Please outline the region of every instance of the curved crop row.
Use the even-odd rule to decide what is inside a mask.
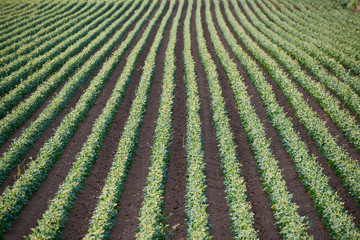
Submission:
[[[64,64],[74,56],[80,55],[84,47],[85,47],[112,23],[116,18],[108,18],[117,11],[120,6],[115,4],[109,11],[98,17],[95,21],[85,28],[83,21],[83,26],[77,26],[81,30],[60,43],[48,52],[35,58],[22,67],[17,71],[14,72],[0,83],[0,89],[1,95],[5,94],[0,100],[0,116],[2,117],[6,115],[8,111],[12,109],[19,101],[23,100],[24,96],[36,88],[58,70],[62,68]]]
[[[213,43],[217,57],[224,69],[233,91],[238,113],[245,130],[249,142],[254,153],[257,165],[260,172],[264,190],[268,193],[277,223],[284,238],[293,238],[306,239],[313,238],[307,234],[307,227],[304,222],[304,217],[300,217],[297,211],[297,207],[293,202],[292,197],[287,188],[286,183],[282,176],[281,171],[274,156],[271,151],[270,144],[270,140],[266,138],[265,128],[258,116],[256,115],[255,110],[251,103],[251,99],[247,92],[243,79],[237,70],[237,66],[232,60],[222,44],[215,27],[211,14],[209,0],[207,0],[205,13],[206,15],[206,21],[209,29],[210,37]]]
[[[162,209],[164,188],[168,158],[168,152],[170,145],[172,133],[172,112],[174,100],[174,91],[175,85],[174,80],[175,68],[175,46],[177,38],[177,31],[181,14],[183,9],[184,1],[179,0],[177,12],[173,20],[164,60],[164,70],[162,84],[162,91],[160,101],[158,116],[154,133],[154,142],[152,148],[152,154],[150,158],[151,164],[146,180],[146,185],[144,189],[142,206],[140,210],[138,231],[136,235],[137,239],[152,239],[164,237],[164,231],[165,229]],[[160,43],[165,46],[165,42],[162,43],[163,33],[172,11],[168,11],[167,15],[163,18],[168,20],[163,21],[153,43],[152,47],[146,60],[144,68],[144,74],[152,72],[155,68],[156,53],[160,47]],[[174,0],[170,4],[175,4]],[[140,83],[139,90],[142,85]],[[174,7],[170,6],[171,10]]]
[[[86,8],[84,8],[76,14],[74,16],[70,16],[59,21],[57,26],[54,26],[55,32],[49,29],[48,33],[38,38],[30,43],[25,45],[21,47],[15,52],[6,55],[0,58],[0,78],[3,78],[33,59],[38,56],[45,53],[53,48],[70,36],[82,29],[78,26],[85,26],[98,17],[100,13],[103,14],[105,10],[103,9],[110,9],[111,5],[107,4],[100,3],[98,4],[90,5]]]
[[[360,78],[356,76],[352,76],[337,60],[333,58],[328,56],[326,52],[319,50],[317,46],[325,44],[314,38],[310,38],[311,44],[309,42],[309,37],[302,32],[298,31],[289,25],[281,21],[278,17],[273,14],[271,16],[271,20],[277,24],[275,24],[268,20],[268,18],[263,14],[261,12],[254,2],[249,2],[256,14],[262,21],[266,25],[275,32],[283,37],[283,38],[296,44],[296,46],[301,48],[319,61],[326,67],[330,70],[342,81],[348,84],[353,88],[356,93],[360,94]],[[262,3],[257,2],[258,5]]]
[[[11,17],[19,12],[25,12],[34,7],[37,7],[35,3],[29,2],[24,3],[24,2],[7,1],[3,1],[0,3],[1,5],[0,12],[4,17],[5,18],[0,20],[0,25],[6,24],[7,16]]]
[[[345,33],[350,37],[355,38],[355,36],[348,35],[351,33],[356,33],[357,19],[359,19],[356,13],[349,11],[346,9],[333,7],[332,1],[326,1],[320,0],[316,2],[312,2],[316,8],[317,11],[311,11],[315,8],[310,8],[309,5],[310,1],[306,0],[301,2],[297,2],[296,5],[298,9],[294,9],[292,5],[288,5],[292,3],[295,4],[295,2],[291,1],[285,1],[286,5],[290,7],[292,11],[300,11],[304,13],[310,17],[312,22],[316,24],[316,21],[320,21],[329,28],[336,27],[340,27],[340,29],[345,29],[349,32]]]
[[[74,3],[68,4],[62,8],[57,8],[49,14],[47,14],[41,18],[34,21],[20,28],[15,31],[13,31],[7,35],[2,36],[3,39],[0,38],[0,43],[1,55],[5,51],[7,46],[7,48],[12,46],[12,44],[16,44],[19,40],[29,37],[29,39],[33,39],[40,35],[36,34],[40,30],[50,25],[55,23],[62,18],[73,14],[77,12],[87,4],[85,3],[78,3],[72,2]]]
[[[255,239],[257,238],[257,233],[254,228],[253,223],[253,215],[250,204],[247,200],[246,191],[244,180],[241,176],[241,166],[237,159],[235,142],[234,144],[233,136],[227,115],[225,105],[225,101],[222,95],[222,91],[219,82],[216,67],[207,48],[202,27],[201,14],[201,0],[197,0],[196,19],[196,24],[197,40],[199,48],[199,52],[200,58],[204,67],[209,88],[210,93],[211,105],[213,116],[213,122],[216,132],[216,136],[219,147],[222,167],[225,180],[225,186],[232,224],[232,231],[236,239],[240,239],[244,238]]]
[[[68,114],[64,118],[52,137],[45,143],[36,159],[30,163],[24,174],[14,183],[12,187],[7,187],[0,197],[0,233],[4,233],[19,213],[21,209],[27,202],[33,193],[39,188],[42,181],[46,178],[47,174],[56,161],[71,138],[77,129],[78,126],[86,116],[105,83],[109,78],[116,65],[114,62],[109,62],[103,65],[103,67],[97,75],[91,82],[85,93],[83,94],[73,110]],[[144,20],[148,17],[150,13],[145,15]],[[117,56],[113,58],[113,59],[118,60]],[[138,26],[143,24],[142,21]],[[133,29],[133,33],[137,33]]]
[[[29,4],[26,9],[24,7],[23,9],[18,11],[14,11],[13,14],[7,12],[2,16],[6,16],[5,18],[1,19],[2,25],[1,22],[0,32],[5,35],[6,34],[10,33],[15,30],[24,26],[25,25],[37,20],[38,19],[45,16],[45,15],[50,14],[58,7],[55,6],[65,6],[61,3],[55,2],[55,3],[47,1],[43,1],[45,2],[39,6],[38,5],[38,4]]]
[[[306,33],[312,37],[322,41],[320,45],[317,45],[319,48],[324,50],[330,56],[340,61],[343,65],[352,70],[358,74],[360,74],[360,69],[358,61],[358,57],[354,59],[354,53],[356,50],[352,48],[350,44],[342,44],[335,40],[328,38],[328,36],[321,35],[321,30],[316,30],[308,28],[305,21],[302,26],[298,23],[303,21],[300,17],[295,20],[291,20],[285,15],[281,13],[273,6],[265,2],[260,2],[267,5],[272,10],[272,14],[268,16],[271,17],[274,13],[283,20],[299,31]],[[328,44],[332,47],[327,47]]]
[[[293,43],[296,40],[292,38],[292,39],[287,41],[286,38],[274,33],[268,29],[261,27],[262,25],[259,21],[248,8],[244,3],[244,8],[252,22],[260,29],[271,39],[285,51],[305,67],[323,84],[328,88],[340,99],[358,116],[360,116],[360,97],[353,91],[349,85],[339,80],[335,77],[327,72],[325,68],[321,66],[321,64],[307,53],[299,48]],[[320,97],[317,101],[321,101]],[[255,4],[252,5],[256,8]]]
[[[186,96],[187,120],[186,131],[187,169],[186,202],[185,209],[187,216],[187,239],[211,239],[209,231],[209,215],[207,211],[206,182],[204,153],[202,147],[201,125],[200,110],[200,100],[195,70],[195,63],[192,56],[191,49],[191,37],[190,28],[191,14],[193,10],[193,4],[192,2],[188,4],[184,25],[184,47],[183,54],[185,73],[184,79],[186,87]]]
[[[219,0],[214,0],[215,4],[216,18],[223,33],[233,52],[247,71],[254,85],[259,92],[261,98],[267,110],[267,114],[272,124],[278,132],[286,149],[294,163],[300,177],[303,183],[312,197],[316,206],[323,218],[328,228],[334,237],[338,238],[342,237],[350,239],[354,239],[360,237],[359,232],[354,223],[354,219],[346,213],[344,206],[336,192],[329,186],[327,177],[322,173],[322,168],[319,166],[314,158],[310,156],[307,146],[296,132],[290,118],[288,118],[278,103],[270,85],[254,60],[242,50],[228,28],[219,9]],[[226,14],[231,14],[228,4],[224,2]],[[236,25],[236,22],[231,22]]]
[[[322,22],[327,24],[330,28],[334,26],[330,23],[335,21],[336,26],[339,26],[349,31],[349,33],[357,33],[358,20],[360,20],[359,16],[355,13],[346,9],[334,7],[331,1],[318,1],[313,5],[317,5],[317,9],[320,11],[314,12],[310,10],[312,9],[306,6],[310,2],[306,0],[299,5],[299,9],[318,19],[322,19]],[[355,36],[351,36],[354,38],[355,40]],[[317,14],[314,16],[315,12]]]
[[[128,8],[128,4],[127,4],[115,13],[113,18],[106,20],[95,29],[89,32],[90,35],[96,35],[102,32],[90,43],[89,43],[81,53],[71,58],[63,65],[61,69],[57,72],[44,83],[37,87],[37,90],[30,95],[31,96],[17,106],[13,111],[0,120],[0,144],[3,144],[14,131],[30,117],[32,113],[36,110],[59,85],[68,78],[73,71],[87,60],[97,48],[103,44],[106,40],[122,23],[127,18],[119,16],[123,13],[124,8]],[[104,53],[115,46],[118,40],[112,40],[106,47],[107,51],[103,51],[94,57],[75,75],[79,83],[75,84],[76,88],[67,93],[66,101],[68,101],[72,95],[80,85],[86,81],[86,76],[89,76],[92,71],[99,65],[108,52]],[[125,32],[124,26],[118,33],[114,39],[119,39]],[[3,107],[11,106],[12,101],[8,101],[6,106],[0,105]],[[0,115],[5,116],[7,108],[6,110],[0,111]],[[60,100],[58,103],[63,107],[66,105]],[[127,29],[131,23],[127,23],[126,25]],[[123,15],[128,17],[129,13]],[[51,117],[56,117],[52,113]],[[16,96],[15,99],[10,99],[15,102]],[[66,86],[70,84],[66,82]],[[118,19],[115,17],[121,17]]]
[[[72,96],[91,74],[95,68],[99,66],[106,56],[115,46],[126,32],[129,27],[139,16],[146,6],[144,6],[135,14],[132,13],[139,3],[134,3],[132,7],[117,20],[114,24],[117,25],[121,24],[130,14],[134,14],[132,16],[114,36],[111,40],[88,61],[84,65],[65,85],[63,88],[40,115],[37,120],[31,123],[29,127],[19,137],[14,140],[9,149],[0,160],[0,180],[3,180],[7,175],[16,165],[27,151],[46,129],[59,113],[66,105]],[[133,32],[128,35],[129,36],[120,46],[117,51],[118,60],[112,63],[116,65],[126,50],[133,40],[137,32],[142,24],[138,24]],[[107,34],[99,36],[99,41],[94,42],[92,51],[98,44],[102,44],[112,32],[110,27]]]
[[[60,187],[55,197],[52,201],[48,209],[38,222],[38,226],[35,228],[29,238],[40,238],[44,236],[51,238],[58,237],[61,233],[61,227],[66,223],[67,217],[73,205],[77,195],[81,189],[91,169],[97,158],[97,154],[100,149],[109,129],[110,125],[113,120],[115,115],[122,100],[127,84],[131,78],[132,72],[130,68],[134,69],[135,61],[131,61],[124,70],[101,114],[95,122],[93,126],[92,131],[87,140],[83,146],[81,151],[76,155],[76,162],[65,180]],[[143,18],[138,21],[144,23],[144,21],[154,9],[155,4],[149,7],[149,12],[145,14]],[[120,52],[114,54],[112,58],[107,61],[109,62],[117,62],[119,57]],[[142,8],[146,7],[145,3]]]
[[[78,27],[79,31],[75,33],[61,42],[44,54],[36,57],[23,66],[16,66],[16,61],[14,61],[15,66],[11,66],[17,70],[14,71],[8,76],[0,82],[0,94],[1,96],[7,93],[12,89],[12,90],[5,98],[9,99],[13,102],[12,98],[16,97],[20,99],[27,93],[28,93],[58,69],[70,58],[79,52],[91,40],[97,36],[95,34],[91,35],[89,31],[103,21],[110,21],[106,18],[108,14],[102,16],[89,26],[85,27],[85,23],[83,21],[82,28]],[[114,5],[112,11],[115,11],[120,5]],[[3,106],[8,104],[4,103],[4,97],[1,98]],[[19,90],[25,93],[19,94]],[[16,87],[16,91],[12,88]]]
[[[113,164],[107,177],[101,194],[91,220],[89,229],[85,239],[101,239],[107,237],[114,223],[113,219],[117,212],[117,205],[122,192],[123,185],[127,177],[127,170],[130,164],[132,155],[136,144],[139,130],[142,120],[152,79],[157,53],[162,37],[163,32],[174,8],[175,2],[174,0],[170,2],[168,11],[163,18],[161,22],[148,56],[146,58],[139,85],[136,92],[136,96],[132,104],[128,118],[125,124],[121,138],[119,142],[118,149],[113,161]],[[125,72],[133,71],[136,60],[150,33],[164,11],[167,1],[162,1],[161,5],[156,13],[149,23],[142,39],[138,43],[127,59],[125,68]],[[132,63],[131,67],[127,67],[128,63]]]
[[[282,5],[289,9],[292,13],[291,14],[301,19],[306,19],[306,26],[314,28],[316,30],[320,30],[322,34],[327,35],[328,39],[330,37],[342,41],[346,45],[350,45],[360,50],[360,45],[358,39],[355,34],[356,34],[354,27],[357,25],[348,24],[344,23],[341,19],[337,18],[336,21],[332,20],[333,21],[327,21],[316,14],[311,14],[303,8],[301,4],[297,4],[300,10],[301,11],[294,11],[294,6],[286,1],[281,1]]]
[[[5,56],[14,52],[18,49],[25,45],[30,43],[48,32],[49,32],[49,29],[55,30],[54,26],[57,26],[58,22],[53,23],[55,24],[51,24],[44,28],[40,29],[36,32],[22,38],[20,38],[16,41],[7,41],[10,43],[3,45],[5,46],[0,47],[0,56]],[[59,8],[63,7],[66,5],[62,4],[61,4]],[[75,13],[73,14],[75,14],[82,10],[78,10],[80,11],[75,11]],[[29,24],[32,23],[28,21],[25,23]],[[66,13],[67,12],[63,13],[66,17]],[[58,8],[56,11],[60,11]],[[54,14],[56,17],[56,12]],[[62,19],[58,20],[61,21],[61,20]]]
[[[247,22],[243,16],[239,16],[244,20],[243,24],[247,29],[257,40],[264,48],[268,50],[270,54],[279,61],[282,65],[293,77],[319,104],[330,117],[337,126],[341,129],[343,133],[350,141],[356,149],[360,152],[360,129],[354,117],[350,115],[347,110],[341,109],[339,101],[328,93],[325,87],[321,84],[315,81],[303,71],[298,63],[287,54],[287,52],[268,40],[267,36],[272,40],[289,51],[297,49],[291,43],[287,42],[279,36],[271,31],[258,21],[256,25],[266,36],[253,27]],[[254,20],[252,13],[245,5],[244,8],[251,20]],[[339,84],[339,86],[343,86],[344,88],[337,87],[339,91],[343,91],[345,96],[348,89],[346,89],[344,84]],[[297,54],[297,59],[305,59],[305,55]],[[322,80],[332,81],[331,77],[323,76]],[[358,113],[360,110],[360,105],[357,111]],[[332,84],[336,87],[336,82]],[[358,104],[356,101],[353,106]],[[354,95],[357,96],[354,92]]]
[[[48,1],[44,1],[44,3],[40,4],[41,5],[31,3],[26,5],[27,6],[21,6],[18,1],[17,4],[16,2],[17,7],[14,6],[10,7],[7,3],[6,5],[12,9],[6,9],[6,7],[1,7],[0,9],[3,10],[1,15],[4,16],[0,21],[0,32],[4,32],[4,33],[12,31],[18,27],[20,27],[28,23],[27,19],[29,18],[29,14],[34,14],[34,12],[39,15],[45,11],[50,9],[60,3],[57,2],[52,4]]]
[[[341,147],[337,145],[336,140],[330,133],[325,125],[307,103],[300,92],[298,91],[296,86],[282,70],[277,63],[270,57],[247,36],[243,28],[238,25],[234,25],[230,19],[232,15],[227,15],[232,26],[237,35],[244,44],[247,49],[260,64],[269,72],[273,79],[282,90],[285,96],[295,111],[300,121],[309,133],[310,137],[314,140],[323,153],[327,160],[334,168],[343,181],[348,190],[355,198],[358,204],[360,203],[360,168],[357,162],[349,157],[348,153]],[[240,20],[242,19],[242,24],[246,24],[246,19],[242,18],[242,15],[237,3],[232,0],[235,11]],[[258,38],[260,37],[254,35],[255,39],[261,43],[262,42],[266,41],[266,37]],[[276,47],[273,45],[269,45],[269,51],[270,50]]]

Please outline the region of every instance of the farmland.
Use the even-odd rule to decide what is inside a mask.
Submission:
[[[1,0],[0,8],[0,238],[7,239],[292,239],[360,239],[360,15],[326,0],[313,1],[277,0],[71,0],[52,1],[48,0],[20,1]]]

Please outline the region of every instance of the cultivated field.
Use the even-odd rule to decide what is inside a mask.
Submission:
[[[334,6],[331,0],[165,0],[57,0],[0,0],[0,238],[7,239],[135,239],[360,239],[360,15]]]

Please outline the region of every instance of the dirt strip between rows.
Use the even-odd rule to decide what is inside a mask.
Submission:
[[[129,54],[144,30],[143,28],[137,36],[129,48],[122,60],[117,67],[99,95],[84,121],[80,125],[76,133],[66,147],[55,165],[49,173],[47,178],[45,179],[40,188],[32,197],[21,213],[18,219],[15,221],[11,230],[4,235],[4,239],[17,239],[30,233],[30,229],[36,226],[36,222],[46,210],[48,206],[48,201],[54,197],[59,186],[63,181],[71,168],[77,154],[80,150],[91,131],[92,125],[101,112],[107,101],[126,62],[126,58]],[[78,100],[88,85],[101,69],[103,62],[91,75],[84,86],[79,89],[71,100],[65,111],[62,111],[59,116],[42,136],[43,143],[54,134],[53,132],[60,123],[64,116],[74,108]],[[82,212],[76,220],[71,223],[70,226],[77,226],[83,222],[86,222],[83,232],[86,232],[88,225],[88,219],[82,219],[86,216]],[[79,236],[78,233],[82,228],[76,227],[67,237],[66,231],[68,223],[64,228],[63,239],[73,239],[73,236]],[[101,161],[101,151],[97,163],[101,162],[100,166],[104,167],[103,172],[105,177],[110,165],[106,168],[105,161]],[[75,204],[69,218],[70,223],[73,215],[77,213],[79,199]],[[83,202],[96,204],[97,200],[96,196],[92,196],[88,199]],[[37,142],[38,149],[31,148],[29,152],[33,152],[35,157],[42,146]],[[125,34],[114,49],[108,54],[108,58],[121,43],[126,38],[127,34]],[[110,130],[111,134],[121,134],[122,128]],[[103,182],[105,178],[100,178],[100,172],[99,175],[92,177]],[[87,181],[91,181],[92,172]],[[135,21],[129,31],[136,25]],[[81,195],[85,191],[83,190],[78,198],[81,199]],[[115,120],[112,125],[117,125]],[[86,205],[85,212],[88,211]],[[111,161],[112,157],[107,159]],[[104,144],[106,147],[106,139]],[[96,165],[92,169],[96,169]],[[85,190],[87,185],[84,186]]]
[[[277,98],[277,100],[284,110],[287,116],[292,119],[293,126],[307,146],[311,155],[316,156],[318,162],[323,169],[323,173],[329,177],[329,184],[338,194],[344,204],[346,210],[357,219],[355,222],[358,227],[360,226],[360,222],[356,221],[360,218],[360,208],[356,205],[353,197],[349,195],[346,189],[332,167],[328,164],[326,159],[318,148],[314,140],[310,137],[305,128],[298,119],[295,112],[281,90],[271,78],[267,72],[268,78]],[[345,149],[353,159],[359,160],[360,156],[341,133],[341,132],[328,116],[308,93],[295,81],[292,82],[297,86],[297,88],[303,96],[305,100],[317,114],[322,121],[326,122],[326,126],[333,136],[338,136],[338,143],[340,146],[344,146]],[[272,57],[276,61],[260,44],[258,44],[268,56]],[[279,63],[279,67],[286,72],[286,71]],[[244,47],[243,45],[243,50],[247,51]],[[240,39],[238,42],[241,45]],[[235,17],[234,11],[233,13]]]
[[[186,10],[189,5],[185,3],[183,7],[179,25],[177,31],[177,41],[175,49],[175,64],[176,68],[174,78],[175,85],[174,96],[173,116],[172,123],[172,140],[170,146],[169,158],[166,181],[163,207],[166,218],[166,222],[169,227],[169,239],[185,239],[187,234],[185,207],[186,183],[186,170],[187,168],[185,142],[186,142],[186,90],[184,82],[185,68],[184,70],[183,52],[184,44],[183,31],[184,27],[183,23],[186,15]]]

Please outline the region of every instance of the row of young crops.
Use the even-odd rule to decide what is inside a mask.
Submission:
[[[310,220],[306,214],[301,214],[272,145],[265,121],[259,116],[257,108],[262,106],[284,149],[299,178],[327,232],[333,239],[360,239],[359,220],[354,217],[360,215],[360,65],[359,16],[348,11],[335,9],[325,0],[315,2],[306,0],[301,2],[289,0],[258,1],[250,0],[127,0],[99,2],[95,1],[4,1],[0,5],[0,146],[2,150],[0,158],[0,235],[7,239],[7,232],[17,231],[16,220],[48,177],[68,146],[102,94],[107,98],[84,141],[81,148],[71,160],[71,167],[60,184],[41,216],[26,232],[28,239],[55,239],[60,238],[81,192],[90,176],[136,71],[141,72],[135,95],[128,112],[122,113],[126,119],[105,180],[88,223],[86,235],[75,238],[98,239],[108,238],[111,234],[122,198],[129,173],[138,146],[140,131],[150,98],[151,87],[161,88],[148,169],[142,192],[142,203],[138,210],[136,238],[141,239],[169,238],[167,220],[163,210],[168,165],[172,163],[170,154],[174,128],[175,78],[180,77],[186,90],[186,121],[183,125],[186,132],[183,142],[187,155],[181,156],[186,167],[186,193],[176,198],[183,199],[186,216],[186,236],[177,236],[192,239],[210,239],[214,235],[207,192],[207,161],[204,151],[202,104],[199,73],[203,71],[205,77],[220,165],[229,219],[219,219],[230,222],[232,236],[237,239],[256,239],[267,234],[255,223],[262,212],[254,212],[243,170],[228,105],[224,92],[224,81],[228,82],[236,114],[241,123],[253,156],[256,168],[259,173],[262,188],[258,190],[266,193],[277,230],[283,239],[312,239]],[[299,123],[347,191],[341,197],[323,167],[309,149],[308,143],[297,130]],[[38,150],[34,159],[26,160],[29,152],[61,116],[61,120]],[[279,97],[280,93],[289,103],[297,119],[292,120]],[[254,103],[245,77],[249,79],[262,103]],[[162,69],[161,85],[152,85],[156,69]],[[116,83],[110,93],[104,93],[103,88],[116,76]],[[141,70],[135,67],[148,45]],[[328,122],[342,135],[346,142],[340,142]],[[356,205],[350,212],[342,197]],[[184,68],[184,76],[175,76],[176,68]],[[184,44],[180,54],[175,53],[180,41]],[[79,94],[77,102],[68,110],[69,103]],[[163,66],[156,66],[158,58],[163,58]],[[161,48],[165,49],[163,57],[159,53]],[[122,62],[123,66],[120,72],[116,70]],[[201,59],[196,65],[195,57]],[[24,160],[28,164],[22,169]]]

